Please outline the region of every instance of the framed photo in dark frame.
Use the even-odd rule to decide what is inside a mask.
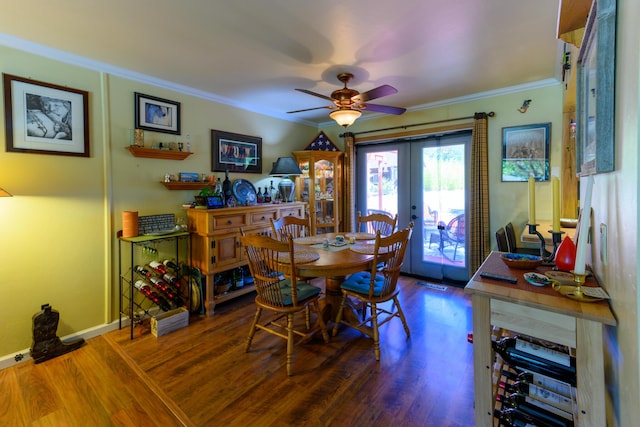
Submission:
[[[550,139],[551,123],[544,123],[502,128],[503,134],[502,165],[502,182],[518,182],[527,181],[532,175],[536,181],[548,181],[550,173],[549,153],[550,149]]]
[[[180,116],[180,111],[181,103],[135,92],[134,95],[135,117],[135,128],[164,133],[179,135],[181,131]]]
[[[88,100],[88,92],[7,74],[3,74],[6,144],[6,151],[13,152],[89,157],[90,151]]]
[[[615,169],[614,153],[615,75],[615,40],[616,18],[616,0],[594,0],[589,14],[577,63],[577,124],[576,157],[578,174],[582,176],[597,173],[610,172]]]
[[[212,171],[217,172],[222,172],[226,171],[248,173],[262,173],[262,138],[217,130],[211,130]]]

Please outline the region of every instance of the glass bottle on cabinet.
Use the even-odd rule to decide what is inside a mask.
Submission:
[[[308,206],[312,234],[319,234],[339,232],[341,219],[342,171],[342,159],[343,153],[338,151],[318,151],[309,150],[305,151],[295,151],[293,154],[303,174],[297,178],[296,187],[296,197],[298,201],[306,202]]]

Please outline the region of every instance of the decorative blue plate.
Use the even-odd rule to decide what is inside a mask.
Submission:
[[[232,189],[233,195],[239,204],[254,204],[257,198],[255,188],[252,183],[244,179],[238,179],[233,182]]]

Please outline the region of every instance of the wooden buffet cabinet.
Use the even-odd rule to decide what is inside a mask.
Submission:
[[[500,252],[492,252],[465,287],[465,292],[471,294],[472,301],[474,368],[475,424],[479,427],[494,426],[493,410],[496,399],[496,385],[493,381],[492,369],[494,358],[491,342],[491,327],[495,326],[511,332],[524,334],[563,345],[576,350],[577,397],[575,414],[575,426],[606,426],[604,362],[603,357],[603,325],[617,325],[607,301],[591,303],[575,301],[559,294],[548,287],[538,287],[528,284],[523,277],[524,270],[509,269],[500,258]],[[480,277],[483,272],[517,277],[518,281],[516,285]],[[589,276],[586,285],[594,284],[595,280]],[[541,272],[551,267],[538,267],[537,271]]]
[[[270,220],[292,215],[302,218],[305,214],[306,203],[294,202],[279,204],[263,204],[257,205],[215,209],[197,209],[193,208],[187,210],[189,229],[191,236],[192,264],[201,270],[204,277],[205,295],[204,306],[208,316],[214,315],[215,304],[246,294],[254,290],[253,284],[237,290],[219,295],[214,293],[214,275],[247,264],[246,257],[240,241],[241,229],[248,234],[258,233],[268,235],[272,235]]]
[[[306,151],[294,151],[293,154],[303,174],[296,179],[296,200],[309,203],[309,213],[312,235],[340,232],[341,215],[342,179],[342,161],[343,153],[338,151],[304,150]]]

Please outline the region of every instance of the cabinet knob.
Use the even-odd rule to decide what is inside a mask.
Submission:
[[[261,219],[264,220],[267,218],[264,216],[262,216]]]
[[[229,220],[228,219],[227,224],[231,225],[233,223],[231,222],[233,221]]]

